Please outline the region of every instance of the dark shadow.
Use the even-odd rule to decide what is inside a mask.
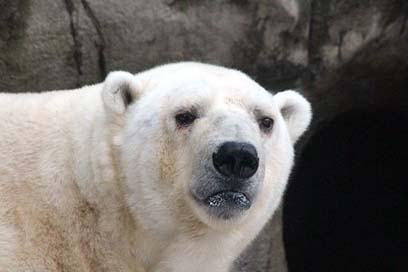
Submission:
[[[284,201],[284,240],[288,264],[289,272],[332,272],[339,271],[343,272],[408,271],[408,112],[385,111],[383,112],[350,112],[339,116],[319,129],[305,145],[290,183]]]

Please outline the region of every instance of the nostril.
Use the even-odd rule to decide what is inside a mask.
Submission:
[[[218,172],[219,172],[225,176],[231,176],[235,169],[236,161],[235,157],[234,156],[223,153],[218,152],[213,154],[213,161],[214,165]]]
[[[239,176],[243,178],[248,178],[252,176],[256,171],[257,170],[259,161],[257,157],[254,157],[250,155],[250,156],[244,158],[241,162],[240,168],[240,172]]]
[[[213,154],[213,162],[214,166],[219,173],[225,176],[229,177],[233,176],[239,178],[248,178],[254,175],[258,168],[259,161],[255,147],[252,145],[247,143],[231,142],[227,142],[220,146],[217,152]]]
[[[235,172],[236,176],[237,176],[241,178],[248,178],[255,174],[256,171],[258,167],[258,158],[253,156],[253,155],[247,153],[243,153],[239,155],[241,156],[239,164],[238,162],[235,167],[237,168]]]

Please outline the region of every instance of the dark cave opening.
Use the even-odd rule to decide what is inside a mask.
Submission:
[[[408,271],[408,115],[407,111],[384,111],[370,112],[354,111],[342,114],[323,125],[309,138],[301,153],[285,196],[283,209],[284,241],[289,272],[322,271],[328,272],[367,271]]]

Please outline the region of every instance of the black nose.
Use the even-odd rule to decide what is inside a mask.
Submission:
[[[248,178],[254,175],[258,168],[258,164],[259,160],[257,154],[256,148],[252,145],[247,143],[233,142],[224,142],[219,148],[217,152],[213,154],[213,163],[216,170],[223,175],[227,177]]]

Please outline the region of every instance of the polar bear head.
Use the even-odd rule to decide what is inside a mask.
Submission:
[[[311,117],[310,105],[302,96],[291,90],[272,95],[243,73],[230,69],[198,63],[179,63],[161,66],[134,76],[125,72],[114,72],[108,75],[103,87],[102,96],[106,112],[108,126],[112,127],[114,144],[119,158],[119,166],[125,186],[126,200],[134,217],[140,223],[160,231],[182,228],[198,228],[202,226],[216,228],[253,222],[262,222],[268,219],[280,201],[293,163],[293,145],[309,124]]]

